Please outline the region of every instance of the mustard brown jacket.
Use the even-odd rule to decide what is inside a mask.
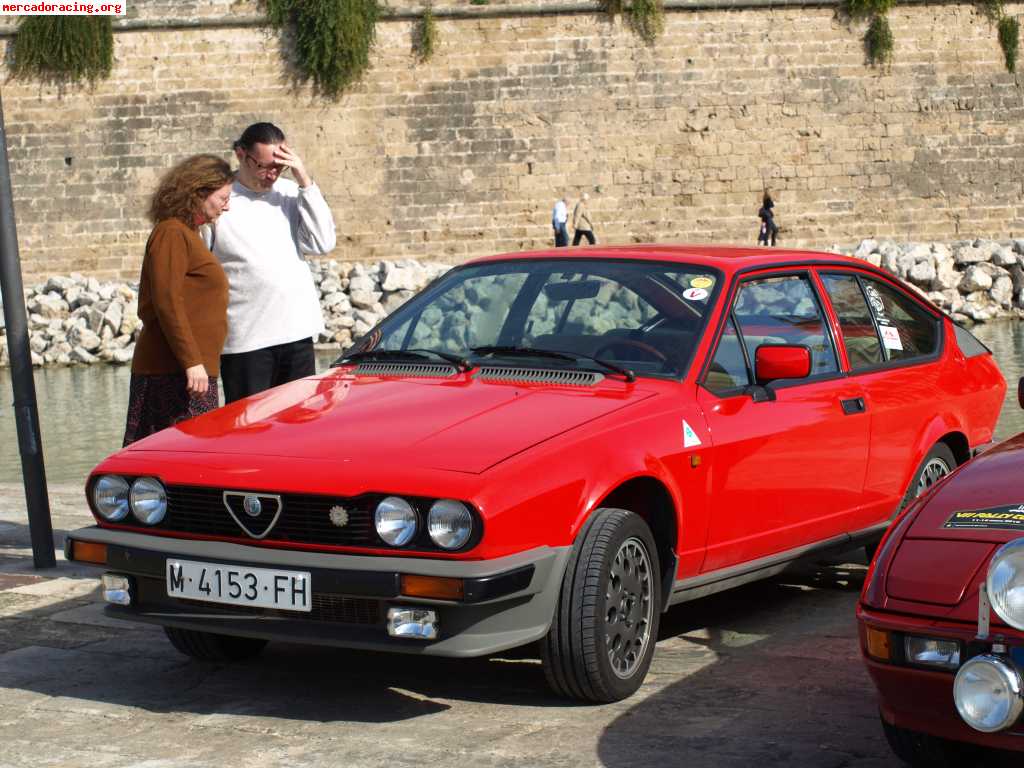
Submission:
[[[208,249],[197,232],[178,219],[168,219],[157,223],[148,241],[141,271],[138,314],[144,325],[136,345],[131,370],[137,374],[172,374],[201,363],[209,376],[219,376],[219,358],[227,332],[228,282],[219,261]]]

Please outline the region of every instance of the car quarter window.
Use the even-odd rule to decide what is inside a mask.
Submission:
[[[806,274],[751,279],[741,284],[733,310],[750,361],[755,360],[757,347],[763,344],[787,344],[808,346],[811,356],[811,375],[838,372],[838,365],[835,350],[816,295]]]
[[[751,382],[746,360],[735,325],[729,316],[704,381],[704,387],[717,394],[722,394],[732,390],[748,386]]]
[[[859,282],[872,320],[877,329],[877,337],[881,342],[880,354],[885,358],[874,357],[873,363],[864,360],[858,365],[854,365],[854,355],[847,342],[847,348],[851,358],[851,366],[856,368],[883,362],[897,362],[933,354],[937,350],[939,338],[939,320],[902,291],[880,280],[861,276],[827,274],[822,276],[842,324],[843,320],[842,313],[835,300],[831,285],[835,285],[837,279],[852,279]],[[844,326],[844,342],[847,333]],[[864,345],[863,340],[854,343]]]
[[[851,369],[856,370],[879,364],[884,360],[883,349],[866,299],[856,276],[852,274],[830,274],[822,274],[822,279],[838,318]]]

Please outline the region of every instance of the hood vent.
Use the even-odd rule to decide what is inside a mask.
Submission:
[[[404,362],[366,362],[358,365],[353,373],[357,376],[391,376],[441,378],[452,377],[458,372],[455,366],[447,364]]]
[[[593,386],[604,379],[604,374],[590,371],[578,371],[554,369],[542,369],[522,368],[507,366],[482,366],[477,370],[476,377],[484,381],[503,382],[524,382],[563,385],[588,386]]]

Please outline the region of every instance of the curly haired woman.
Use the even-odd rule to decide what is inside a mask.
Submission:
[[[214,221],[227,208],[234,176],[228,163],[213,155],[198,155],[185,159],[165,174],[152,198],[148,216],[155,225],[147,243],[140,278],[138,314],[144,325],[134,351],[124,446],[178,422],[217,408],[219,357],[227,332],[228,283],[221,265],[205,245],[197,231],[200,226]]]

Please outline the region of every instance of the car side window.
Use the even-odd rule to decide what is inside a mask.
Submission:
[[[882,346],[866,300],[856,276],[851,274],[823,274],[822,279],[839,321],[851,369],[856,370],[866,368],[883,362],[884,358]]]
[[[939,337],[938,330],[938,320],[909,297],[880,281],[866,278],[861,278],[871,311],[879,331],[887,361],[899,361],[931,354],[936,351]]]
[[[750,382],[750,377],[740,340],[731,316],[727,321],[713,359],[704,382],[705,387],[718,395],[731,390],[748,386]]]
[[[734,307],[734,313],[750,361],[755,359],[757,347],[763,344],[790,344],[807,346],[811,352],[811,376],[838,371],[837,356],[815,293],[807,275],[788,275],[748,280],[741,285]]]

